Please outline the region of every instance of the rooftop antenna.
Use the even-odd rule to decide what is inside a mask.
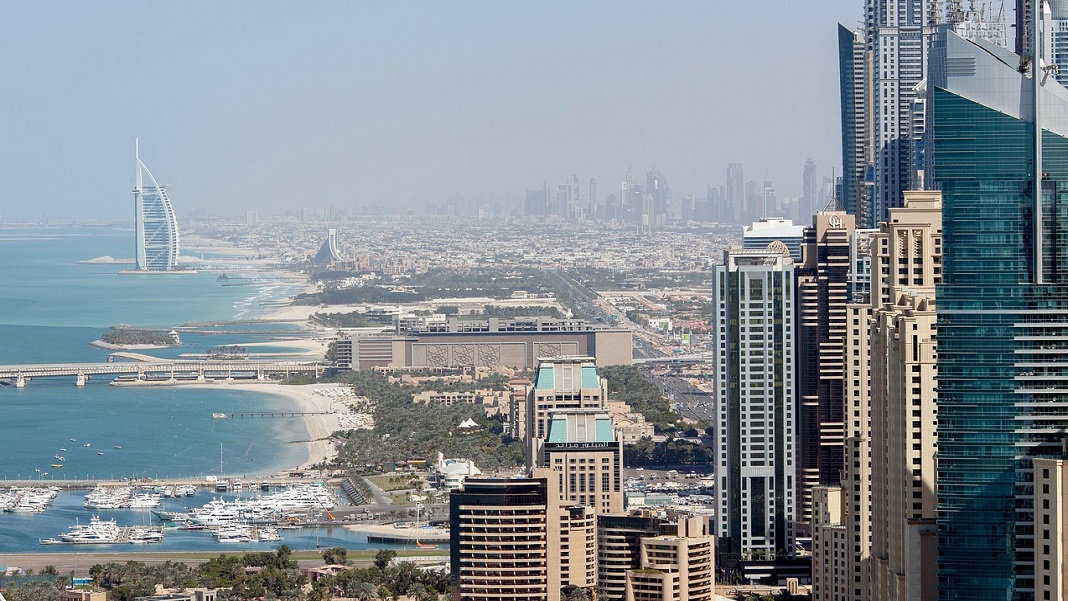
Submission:
[[[1033,90],[1033,198],[1034,231],[1033,254],[1035,284],[1044,284],[1044,273],[1042,191],[1042,149],[1041,104],[1040,100],[1043,69],[1040,63],[1042,42],[1040,36],[1042,29],[1040,21],[1044,20],[1044,14],[1048,9],[1044,0],[1031,0],[1031,75]]]
[[[835,194],[835,179],[834,170],[832,167],[831,188],[831,198],[825,206],[822,212],[835,211],[844,211],[844,208]]]

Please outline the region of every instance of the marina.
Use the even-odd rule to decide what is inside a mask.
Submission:
[[[0,513],[0,548],[9,553],[81,553],[85,544],[40,545],[41,539],[58,539],[74,525],[88,525],[95,514],[121,528],[163,527],[166,535],[152,547],[161,551],[216,551],[241,540],[241,550],[269,550],[280,544],[269,531],[231,533],[220,538],[202,530],[179,530],[176,523],[161,522],[152,511],[186,514],[218,497],[235,502],[238,478],[246,497],[257,488],[266,495],[288,479],[272,474],[291,474],[309,459],[309,450],[329,443],[309,443],[308,419],[327,423],[325,415],[294,419],[213,420],[213,414],[302,412],[298,403],[263,384],[241,388],[240,382],[274,369],[284,374],[318,369],[301,358],[287,365],[282,354],[299,356],[301,350],[271,337],[300,335],[290,325],[235,321],[225,327],[180,328],[185,323],[254,318],[303,288],[300,284],[222,287],[215,280],[218,274],[194,274],[181,278],[117,278],[114,265],[77,263],[89,257],[127,254],[130,231],[120,228],[45,228],[20,232],[23,251],[3,263],[6,277],[21,284],[19,298],[0,298],[6,321],[0,328],[0,365],[35,365],[43,371],[23,375],[24,388],[18,388],[18,373],[7,373],[11,386],[0,386],[5,408],[6,457],[0,471],[4,513]],[[211,364],[204,378],[219,376],[225,380],[196,386],[107,386],[116,375],[131,375],[136,385],[138,362],[107,361],[110,350],[88,345],[105,329],[119,322],[182,332],[181,347],[153,349],[145,378],[199,377],[200,371],[177,358],[180,353],[207,354],[215,346],[256,344],[268,361]],[[365,535],[311,512],[278,530],[283,542],[295,549],[313,549],[322,545],[371,548]],[[106,509],[85,507],[85,495],[101,482],[111,489],[127,485],[148,496],[140,507]],[[83,302],[74,307],[55,290],[76,289]],[[20,490],[55,489],[51,502]],[[80,386],[75,366],[93,366]],[[42,427],[42,411],[48,414],[48,427]],[[58,366],[62,374],[45,366]]]
[[[114,519],[104,520],[97,516],[92,516],[88,524],[75,524],[65,533],[55,538],[40,539],[39,544],[44,545],[129,544],[161,543],[163,539],[163,528],[158,527],[142,526],[120,527]]]
[[[219,496],[209,489],[199,488],[193,497],[163,497],[159,508],[149,509],[96,510],[86,509],[83,504],[87,490],[61,491],[47,511],[39,512],[0,513],[0,544],[6,553],[37,553],[47,549],[46,553],[79,553],[93,546],[84,544],[42,544],[41,539],[59,539],[60,534],[69,531],[72,525],[89,523],[94,515],[101,516],[104,522],[114,520],[120,528],[161,527],[164,535],[162,541],[151,545],[154,550],[165,552],[233,550],[236,546],[243,551],[258,551],[274,549],[278,544],[285,544],[295,550],[311,550],[340,546],[352,549],[411,548],[412,540],[370,541],[367,534],[375,527],[331,520],[324,514],[316,517],[317,511],[293,512],[294,521],[287,521],[281,527],[264,524],[249,524],[259,530],[253,533],[225,533],[218,538],[212,529],[205,526],[186,525],[183,521],[165,521],[163,517],[187,516],[192,509],[200,509],[214,500],[222,500],[231,504],[242,499],[234,495]],[[128,549],[136,546],[131,543],[97,543],[101,548]],[[272,528],[281,540],[273,540]]]

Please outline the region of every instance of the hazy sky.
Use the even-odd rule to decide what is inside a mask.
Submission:
[[[9,2],[0,18],[2,91],[0,103],[0,220],[132,217],[133,144],[140,137],[142,159],[169,190],[179,215],[201,206],[215,214],[276,213],[305,206],[428,206],[460,193],[470,200],[512,202],[547,179],[553,187],[575,173],[584,184],[595,176],[601,199],[614,192],[630,167],[641,182],[652,166],[664,172],[675,199],[724,183],[727,163],[744,162],[746,180],[772,179],[780,196],[799,196],[803,161],[813,157],[822,177],[841,170],[836,23],[857,24],[862,16],[862,0],[627,2],[352,2],[219,2]]]

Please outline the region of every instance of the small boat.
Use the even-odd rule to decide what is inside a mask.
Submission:
[[[114,449],[121,449],[124,448],[120,445],[116,445],[115,444]]]
[[[100,451],[96,453],[98,454],[96,455],[100,456],[104,455],[104,452]]]
[[[60,451],[63,452],[67,452],[67,449],[65,448],[60,448]]]
[[[438,547],[437,545],[424,543],[417,541],[416,543],[416,547],[420,549],[437,549]]]
[[[218,413],[212,413],[212,418],[215,419],[227,419],[228,417],[226,413],[220,413],[216,412]]]
[[[91,443],[85,443],[83,446],[87,448],[91,446]]]
[[[62,468],[63,466],[63,464],[50,464],[50,467],[55,468]]]
[[[71,438],[70,440],[71,442],[75,442],[78,440],[75,438]]]

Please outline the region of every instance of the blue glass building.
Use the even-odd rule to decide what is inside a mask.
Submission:
[[[1068,426],[1068,92],[1050,77],[1041,85],[1042,161],[1040,218],[1036,224],[1033,86],[1025,60],[1007,50],[987,43],[968,41],[945,30],[933,44],[929,86],[930,181],[943,192],[943,276],[938,291],[938,471],[939,599],[1033,599],[1035,541],[1033,522],[1032,457],[1059,452]]]

